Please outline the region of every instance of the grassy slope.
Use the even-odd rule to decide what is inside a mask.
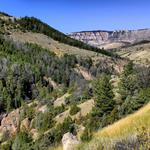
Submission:
[[[121,57],[130,58],[128,59],[135,61],[133,62],[140,64],[138,63],[142,64],[140,63],[145,64],[149,64],[150,60],[150,52],[149,54],[150,48],[150,43],[142,43],[135,45],[124,48],[117,50],[117,54],[121,56]]]
[[[100,131],[96,134],[96,136],[99,135],[97,136],[110,137],[112,138],[117,137],[128,136],[128,135],[136,132],[137,130],[137,128],[139,128],[143,126],[147,127],[148,131],[150,128],[150,115],[149,117],[150,111],[150,104],[147,105],[138,111],[133,114],[130,115],[125,118],[120,120],[112,125],[109,126]]]
[[[145,127],[147,131],[150,131],[150,115],[149,117],[150,111],[150,103],[138,111],[133,114],[130,115],[123,119],[122,119],[115,123],[103,129],[96,133],[95,134],[93,139],[91,142],[81,145],[81,148],[78,149],[87,150],[99,150],[101,142],[104,142],[104,140],[108,141],[105,143],[108,144],[111,140],[116,139],[122,139],[127,137],[131,135],[133,135],[137,133],[137,128],[140,129],[141,127]]]
[[[79,112],[73,116],[70,116],[70,108],[64,112],[56,116],[55,121],[56,119],[57,123],[62,123],[66,117],[67,118],[69,115],[72,119],[76,119],[74,118],[78,119],[81,115],[83,117],[87,115],[92,109],[94,105],[94,101],[95,100],[91,99],[89,100],[88,100],[78,105],[78,107],[82,108],[81,109],[80,112]]]
[[[61,32],[53,28],[47,24],[36,18],[32,17],[23,17],[25,18],[21,18],[17,20],[17,24],[19,24],[22,29],[25,30],[34,32],[39,33],[41,33],[50,37],[56,41],[58,41],[65,44],[77,47],[81,49],[84,49],[97,52],[108,56],[112,56],[116,57],[117,56],[112,53],[107,51],[106,51],[102,49],[97,48],[86,44],[80,41],[73,39]]]
[[[56,42],[69,46],[72,48],[80,49],[80,51],[85,50],[90,52],[88,53],[94,52],[106,55],[106,56],[115,57],[115,58],[119,56],[113,54],[113,53],[88,45],[80,41],[73,39],[61,32],[53,28],[52,27],[36,18],[32,17],[17,18],[9,16],[8,14],[2,13],[0,11],[0,22],[2,22],[2,28],[0,34],[10,34],[14,31],[19,31],[36,33],[40,33],[47,36],[52,39]],[[69,47],[67,47],[67,52],[71,50],[68,50]],[[76,50],[74,50],[74,51],[76,54]],[[57,47],[56,48],[57,50]]]
[[[54,52],[58,55],[60,56],[64,54],[65,53],[69,54],[73,54],[81,56],[90,56],[88,57],[96,56],[96,52],[86,50],[71,46],[66,44],[60,43],[47,36],[43,34],[38,33],[26,32],[27,33],[19,32],[13,32],[10,34],[10,38],[11,38],[15,41],[23,42],[24,43],[29,42],[27,43],[32,43],[37,44],[43,47],[44,48],[49,49],[49,50]]]

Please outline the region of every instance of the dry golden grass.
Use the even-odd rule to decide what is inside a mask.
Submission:
[[[123,119],[122,119],[115,123],[105,128],[104,128],[98,132],[94,134],[94,136],[91,142],[85,144],[81,144],[79,148],[78,146],[78,150],[102,150],[102,144],[105,145],[110,146],[114,140],[118,140],[125,139],[136,134],[139,131],[136,129],[140,129],[144,126],[148,133],[149,131],[150,133],[150,103],[138,111],[133,114],[130,115]]]
[[[10,36],[10,38],[11,38],[15,41],[23,42],[24,43],[29,42],[27,43],[32,43],[37,44],[43,47],[44,48],[49,49],[49,50],[54,52],[55,53],[59,56],[61,56],[65,54],[65,53],[69,54],[73,54],[81,56],[88,56],[93,57],[91,56],[96,56],[96,53],[88,50],[82,49],[65,44],[58,42],[47,36],[43,34],[37,33],[26,32],[26,33],[21,32],[17,31],[19,32],[12,32]]]
[[[117,137],[128,136],[129,134],[133,134],[137,132],[137,128],[141,128],[143,126],[147,128],[149,131],[150,127],[150,104],[147,105],[138,111],[133,114],[130,115],[123,119],[122,119],[115,123],[103,129],[97,133],[96,132],[95,136],[108,137],[114,138]]]
[[[150,43],[146,43],[148,44],[142,44],[129,47],[125,48],[123,48],[117,52],[120,56],[129,58],[129,59],[134,61],[134,62],[139,64],[140,63],[145,64],[149,64],[150,60],[150,52],[149,54],[150,50]]]
[[[113,43],[109,43],[103,44],[97,47],[102,48],[103,48],[107,50],[107,49],[111,49],[118,48],[125,46],[125,44],[121,42],[111,42]]]

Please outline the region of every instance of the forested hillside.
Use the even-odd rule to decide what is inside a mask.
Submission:
[[[140,64],[135,64],[128,59],[120,58],[118,55],[86,45],[81,42],[72,39],[37,19],[28,17],[17,19],[1,12],[0,19],[0,105],[0,149],[5,150],[44,150],[55,149],[59,146],[62,147],[62,139],[68,131],[70,135],[78,137],[78,144],[89,142],[94,136],[96,132],[124,117],[136,111],[149,102],[150,98],[150,67]],[[41,37],[43,37],[49,42],[51,46],[42,46],[42,42]],[[64,55],[57,55],[54,49],[59,49]],[[68,53],[60,50],[66,48],[71,49]],[[79,50],[86,52],[91,55],[82,55]],[[32,38],[31,34],[35,39],[31,41],[24,40]],[[76,50],[76,54],[69,53]],[[23,40],[18,39],[19,35]]]
[[[4,13],[2,13],[0,14],[4,16],[9,18],[5,19],[7,18],[3,19],[5,20],[1,19],[0,20],[2,28],[6,25],[7,27],[11,25],[11,28],[18,29],[24,32],[29,31],[39,33],[45,34],[46,35],[57,41],[73,46],[84,49],[92,51],[106,55],[110,56],[114,55],[114,57],[117,57],[117,55],[115,55],[112,53],[105,51],[105,50],[94,47],[93,47],[82,42],[71,38],[67,36],[61,32],[58,31],[51,27],[45,23],[44,23],[38,19],[33,17],[27,17],[16,19],[18,18],[12,18],[8,15]],[[1,29],[1,32],[4,33],[5,33],[5,30]]]
[[[62,58],[57,57],[54,53],[40,47],[36,45],[27,43],[24,45],[20,43],[14,43],[1,37],[0,40],[0,44],[1,52],[0,50],[1,64],[1,78],[2,82],[1,83],[5,90],[10,89],[10,91],[6,91],[9,95],[8,99],[16,98],[15,99],[13,104],[9,103],[13,108],[21,107],[21,99],[32,99],[36,98],[38,94],[36,87],[36,83],[42,84],[42,86],[48,86],[49,90],[50,91],[54,90],[45,78],[50,78],[58,84],[60,84],[66,88],[76,83],[80,87],[81,83],[84,79],[81,75],[76,72],[74,68],[78,66],[86,68],[87,72],[90,72],[92,76],[97,76],[104,72],[109,73],[116,71],[110,66],[106,64],[103,67],[101,63],[93,64],[92,59],[88,58],[82,59],[75,56],[65,54]],[[17,91],[17,93],[14,92]]]

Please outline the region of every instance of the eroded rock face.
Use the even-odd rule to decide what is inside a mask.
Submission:
[[[76,32],[69,34],[68,35],[72,38],[82,41],[93,46],[101,47],[104,46],[105,48],[105,44],[116,43],[122,43],[123,47],[124,46],[129,43],[132,44],[145,40],[150,40],[150,29],[143,29],[141,30],[127,30],[109,31],[90,31]]]
[[[104,43],[108,40],[110,35],[112,32],[106,31],[92,31],[86,32],[82,31],[84,32],[76,32],[69,34],[70,37],[81,41],[91,45],[98,46],[99,44],[103,44]]]
[[[73,150],[79,143],[80,145],[80,143],[76,136],[75,136],[71,133],[67,132],[69,133],[64,134],[63,139],[62,137],[63,150]]]
[[[20,113],[19,109],[17,109],[13,111],[3,118],[1,122],[0,130],[1,136],[1,141],[3,138],[7,138],[12,136],[16,134],[19,126],[20,118]]]

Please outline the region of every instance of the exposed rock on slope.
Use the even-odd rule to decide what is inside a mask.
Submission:
[[[76,32],[69,34],[70,37],[84,42],[91,45],[98,47],[103,47],[107,49],[115,48],[125,46],[129,44],[133,44],[144,40],[150,40],[150,29],[143,29],[141,30],[127,30],[109,31],[88,31]]]
[[[18,129],[20,118],[20,111],[21,110],[17,109],[8,114],[8,116],[4,117],[1,122],[0,130],[1,138],[0,140],[3,140],[3,138],[7,138],[11,136],[16,134]]]
[[[76,72],[81,74],[84,78],[84,79],[89,81],[93,79],[95,77],[92,77],[91,73],[86,70],[85,68],[79,66],[76,68],[75,69]]]
[[[63,149],[64,150],[73,150],[74,146],[76,146],[80,143],[76,137],[77,136],[75,136],[70,133],[66,133],[66,135],[65,133],[62,139]]]

